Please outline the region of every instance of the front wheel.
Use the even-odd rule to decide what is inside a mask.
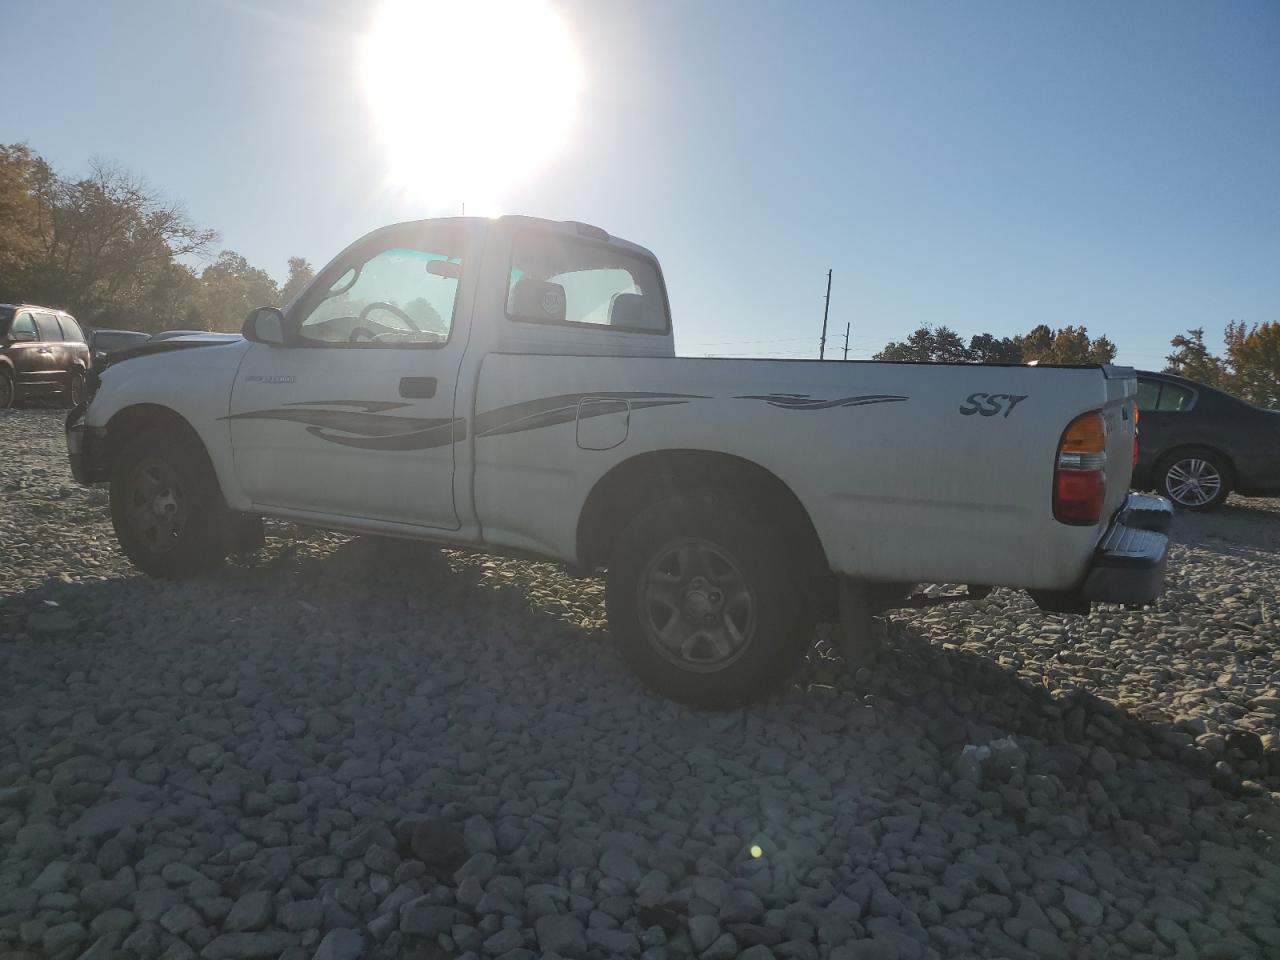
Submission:
[[[14,380],[12,376],[4,370],[0,370],[0,410],[8,409],[13,406],[16,399],[16,389]]]
[[[782,542],[754,520],[747,505],[709,496],[665,500],[640,513],[621,534],[608,567],[606,599],[611,631],[619,638],[624,659],[650,689],[677,702],[710,709],[726,709],[752,701],[786,678],[812,637],[813,616],[788,569]]]
[[[227,553],[220,523],[226,510],[208,457],[199,441],[178,431],[159,429],[144,432],[127,443],[113,459],[110,498],[113,527],[123,551],[136,566],[152,576],[175,578],[193,575],[213,566]]]
[[[1171,455],[1162,461],[1157,473],[1162,492],[1181,508],[1194,511],[1208,510],[1222,503],[1230,493],[1230,472],[1219,455],[1209,450],[1185,450]]]

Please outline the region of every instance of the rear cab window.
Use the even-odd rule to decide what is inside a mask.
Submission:
[[[516,234],[513,244],[507,303],[507,317],[516,321],[573,325],[659,335],[669,333],[670,325],[666,295],[656,262],[606,241],[564,236],[552,231],[528,229]]]

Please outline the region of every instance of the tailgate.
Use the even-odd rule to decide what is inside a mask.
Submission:
[[[1123,505],[1130,486],[1133,464],[1134,415],[1137,387],[1136,371],[1132,367],[1103,366],[1106,388],[1105,418],[1107,425],[1107,454],[1106,461],[1107,489],[1102,516],[1103,528]]]

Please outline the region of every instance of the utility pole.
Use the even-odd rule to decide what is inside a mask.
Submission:
[[[850,326],[852,322],[847,322],[846,327],[845,340],[844,344],[843,359],[847,360],[849,345]]]
[[[832,270],[828,269],[828,274],[827,291],[824,300],[824,311],[822,333],[820,341],[820,359],[825,359],[825,345],[827,334],[827,327],[832,277]]]

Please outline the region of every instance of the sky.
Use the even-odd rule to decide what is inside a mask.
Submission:
[[[945,324],[962,333],[1021,334],[1037,323],[1082,325],[1117,342],[1120,362],[1159,368],[1173,334],[1201,325],[1215,347],[1227,321],[1280,321],[1280,2],[1255,2],[821,2],[552,0],[576,51],[582,84],[568,132],[554,157],[493,191],[501,212],[589,222],[653,249],[664,265],[680,354],[816,357],[827,271],[833,270],[828,357],[841,355],[846,324],[851,328],[849,358],[863,358],[924,324]],[[456,210],[460,198],[390,181],[391,158],[362,83],[362,44],[377,5],[329,0],[0,0],[9,65],[0,102],[0,142],[25,141],[66,174],[84,170],[91,156],[115,160],[185,203],[196,223],[219,229],[222,243],[282,280],[291,254],[321,265],[363,233],[385,223]],[[456,81],[403,98],[404,121],[421,130],[421,150],[460,150],[443,98],[465,96],[474,76],[495,77],[482,43],[461,53],[446,30],[421,38],[421,63],[449,62]],[[497,68],[517,137],[493,148],[514,158],[545,154],[536,119],[557,130],[555,107]]]

